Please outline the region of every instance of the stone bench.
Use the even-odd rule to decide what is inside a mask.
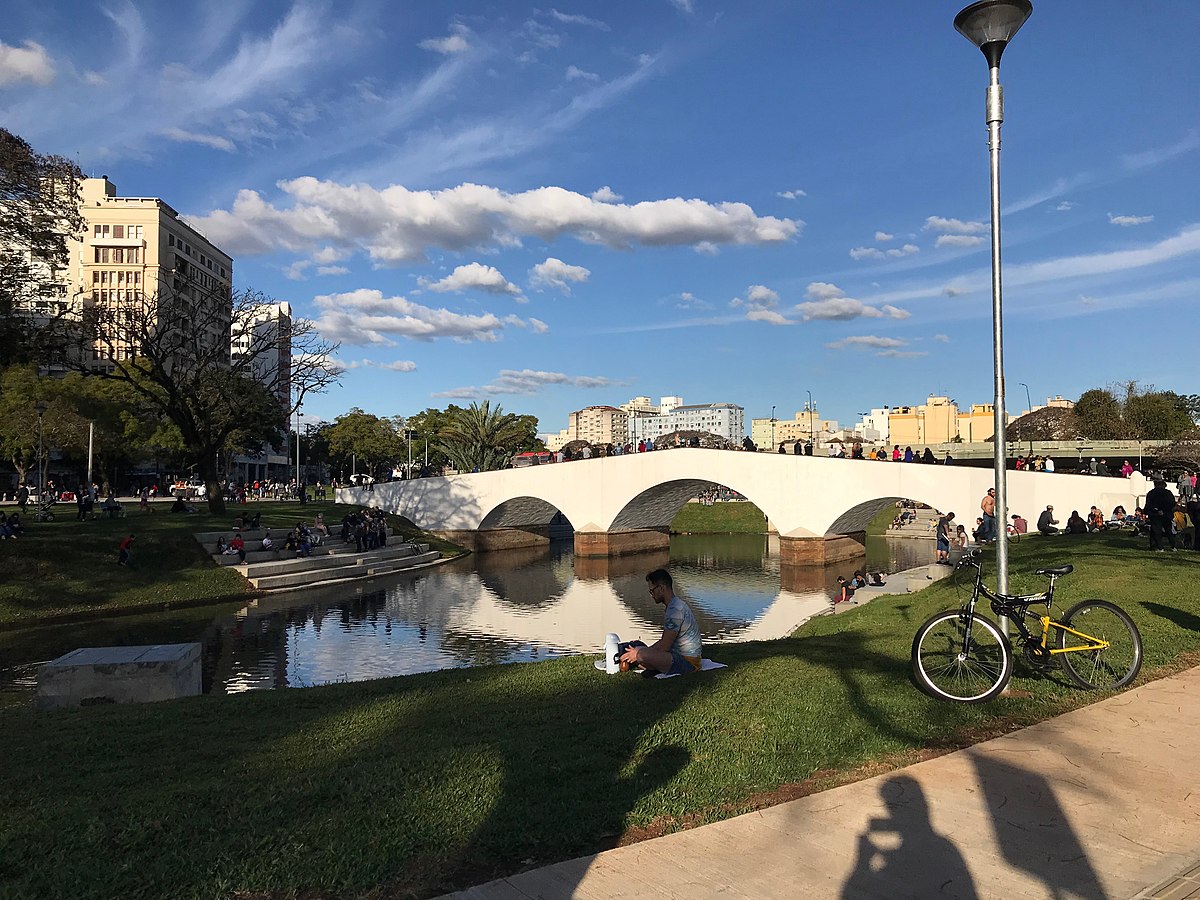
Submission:
[[[43,709],[101,704],[150,702],[200,694],[202,686],[202,660],[201,643],[194,643],[120,647],[80,648],[43,665],[38,676],[37,706]]]

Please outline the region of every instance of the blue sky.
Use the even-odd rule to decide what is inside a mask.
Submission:
[[[305,413],[327,420],[355,406],[389,417],[478,398],[539,417],[543,432],[563,428],[570,410],[641,396],[682,395],[687,402],[736,402],[752,416],[792,415],[811,392],[822,414],[849,423],[871,406],[917,403],[943,393],[966,405],[992,399],[985,59],[951,27],[960,2],[728,2],[669,0],[524,6],[515,2],[139,3],[14,3],[0,26],[0,121],[42,150],[74,157],[89,175],[107,174],[124,196],[161,196],[235,259],[235,285],[265,291],[316,321],[346,367],[341,386],[306,403]],[[1123,379],[1194,393],[1200,250],[1200,70],[1195,55],[1200,3],[1036,2],[1034,14],[1005,54],[1002,171],[1008,409],[1022,412],[1027,383],[1034,403]]]

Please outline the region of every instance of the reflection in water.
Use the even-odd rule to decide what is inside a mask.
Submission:
[[[837,574],[849,574],[854,564],[802,568],[779,566],[778,538],[761,535],[681,535],[672,537],[670,550],[612,559],[574,559],[569,542],[546,548],[474,555],[434,568],[356,587],[339,586],[265,598],[245,606],[227,606],[0,633],[0,690],[31,694],[38,664],[79,647],[200,641],[204,648],[204,690],[218,693],[369,679],[439,669],[541,659],[573,653],[597,653],[607,631],[625,638],[656,639],[663,611],[648,597],[644,575],[665,564],[675,577],[677,591],[692,606],[706,643],[777,639],[827,608]],[[868,567],[890,572],[928,562],[929,542],[890,538],[871,539],[868,548]]]

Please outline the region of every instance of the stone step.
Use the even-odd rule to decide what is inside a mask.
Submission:
[[[309,572],[325,568],[336,568],[342,566],[359,564],[361,560],[378,561],[405,558],[429,551],[429,545],[413,545],[406,542],[392,544],[370,551],[358,551],[351,545],[316,548],[325,552],[304,558],[293,555],[289,558],[281,558],[251,563],[248,556],[248,563],[239,569],[245,577],[252,579],[303,571]]]
[[[194,533],[194,537],[202,544],[209,553],[214,553],[218,538],[224,538],[227,542],[236,534],[240,534],[247,546],[247,551],[261,545],[261,541],[269,529],[265,527],[257,529],[238,532],[232,529],[221,531]],[[290,530],[293,526],[269,526],[272,538],[276,543],[281,544]],[[330,533],[325,541],[333,540],[340,543],[340,531],[341,527],[340,522],[332,526],[327,523]],[[390,538],[395,534],[395,529],[389,528],[388,534]]]
[[[436,561],[440,558],[440,553],[435,550],[418,554],[380,558],[364,556],[337,566],[326,566],[312,569],[294,570],[288,573],[261,577],[250,577],[251,585],[262,590],[275,590],[311,586],[345,580],[376,576]]]

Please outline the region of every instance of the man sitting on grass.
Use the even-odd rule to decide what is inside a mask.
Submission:
[[[673,593],[673,581],[667,570],[659,568],[646,575],[650,594],[656,603],[665,604],[663,636],[654,644],[647,647],[630,647],[620,659],[630,665],[641,665],[644,669],[667,674],[685,674],[700,669],[702,660],[702,643],[699,629],[693,614],[687,604]]]

